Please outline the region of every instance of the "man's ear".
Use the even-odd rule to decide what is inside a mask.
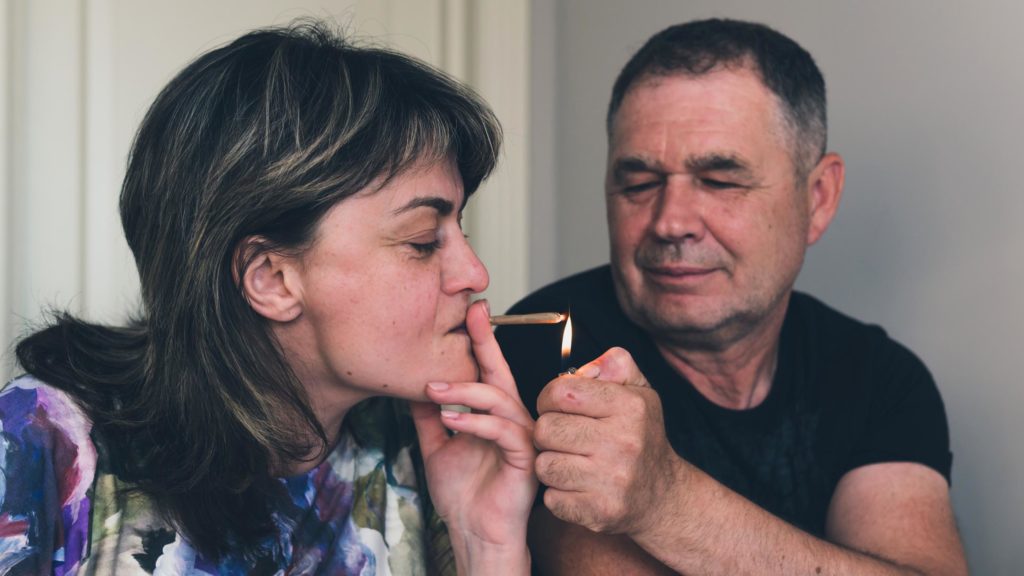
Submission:
[[[845,164],[841,156],[835,153],[827,153],[813,169],[808,177],[807,185],[809,208],[809,223],[807,237],[807,244],[811,245],[817,242],[824,234],[832,220],[838,208],[844,187],[845,173]]]
[[[236,267],[236,279],[250,306],[258,313],[268,319],[279,322],[288,322],[300,316],[303,309],[301,282],[298,263],[295,258],[273,251],[262,249],[262,238],[250,237],[241,242],[236,253],[236,260],[242,268]],[[240,272],[241,278],[237,277]]]

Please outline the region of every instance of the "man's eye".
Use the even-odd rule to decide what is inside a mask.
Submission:
[[[701,181],[702,185],[711,189],[720,190],[736,188],[740,187],[740,185],[734,182],[719,180],[708,178],[702,178]]]
[[[639,193],[656,187],[661,184],[659,181],[650,181],[622,187],[622,192],[627,195]]]

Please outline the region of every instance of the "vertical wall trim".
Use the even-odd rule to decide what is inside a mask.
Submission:
[[[77,61],[75,70],[79,97],[75,103],[77,107],[78,139],[77,153],[78,175],[78,200],[80,208],[78,212],[78,240],[77,244],[78,294],[81,299],[80,310],[87,313],[89,308],[86,274],[88,263],[89,250],[88,233],[89,220],[87,180],[87,155],[86,150],[89,138],[87,132],[88,125],[86,117],[88,107],[87,80],[89,75],[87,67],[88,29],[88,20],[87,11],[90,5],[89,0],[79,0]]]
[[[14,35],[12,24],[13,3],[5,0],[0,6],[0,345],[0,381],[6,382],[13,369],[13,360],[10,355],[12,338],[11,323],[11,260],[10,256],[13,244],[11,206],[10,198],[13,190],[10,168],[12,164],[10,160],[12,135],[10,121],[12,117],[11,79]]]
[[[441,20],[441,32],[442,42],[441,67],[456,78],[467,83],[471,81],[468,75],[470,69],[469,53],[472,35],[468,22],[468,15],[471,4],[467,4],[467,0],[443,0],[441,4],[442,13]]]

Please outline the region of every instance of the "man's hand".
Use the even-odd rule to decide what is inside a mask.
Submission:
[[[540,415],[536,424],[534,441],[540,452],[536,461],[537,476],[548,488],[544,496],[544,504],[558,518],[602,533],[620,533],[634,535],[653,528],[655,514],[649,514],[663,507],[670,492],[678,493],[679,487],[686,479],[687,465],[674,452],[665,435],[660,399],[639,370],[629,353],[622,348],[612,348],[596,360],[582,367],[574,375],[563,375],[549,383],[538,398],[537,408]]]
[[[605,534],[624,534],[637,545],[570,527],[535,511],[532,529],[545,532],[532,535],[542,569],[558,573],[618,574],[627,565],[631,573],[655,574],[663,570],[653,559],[680,573],[716,575],[753,574],[862,574],[866,575],[963,574],[967,571],[953,519],[945,480],[937,472],[915,463],[886,463],[858,468],[844,476],[834,496],[828,520],[831,542],[823,541],[784,522],[724,486],[676,455],[665,436],[660,400],[625,350],[612,348],[595,361],[550,382],[539,397],[534,442],[540,452],[535,463],[538,478],[549,487],[544,496],[545,505],[557,519]],[[579,562],[568,572],[564,566],[581,558],[587,567],[581,572]]]

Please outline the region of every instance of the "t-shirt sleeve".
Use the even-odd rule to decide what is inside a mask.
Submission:
[[[863,465],[885,462],[916,462],[934,469],[951,482],[952,455],[950,451],[949,431],[945,409],[940,393],[932,376],[923,363],[911,351],[888,339],[886,345],[877,347],[869,362],[873,392],[869,406],[866,425],[845,467],[847,471]]]
[[[0,573],[13,576],[73,573],[83,555],[88,540],[90,512],[87,491],[95,472],[95,449],[88,437],[89,426],[81,413],[63,393],[42,385],[23,388],[16,380],[0,394],[0,546]]]

